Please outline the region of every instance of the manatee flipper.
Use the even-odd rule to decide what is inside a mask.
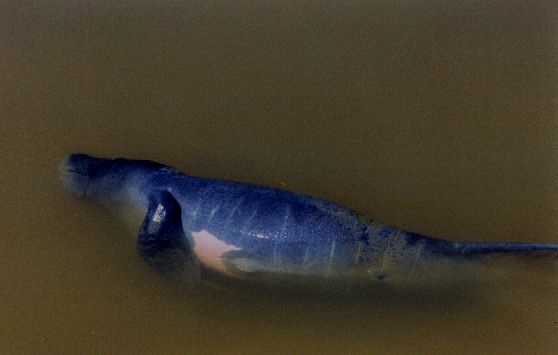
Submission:
[[[195,256],[182,228],[181,211],[180,205],[168,191],[159,190],[152,192],[149,196],[148,209],[137,238],[137,246],[140,253],[148,264],[157,272],[166,278],[175,281],[181,281],[193,286],[197,285],[200,280],[200,268]]]

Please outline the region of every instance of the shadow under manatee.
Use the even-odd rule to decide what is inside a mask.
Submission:
[[[511,329],[531,329],[530,309],[523,304],[527,298],[533,298],[533,302],[538,302],[536,289],[522,290],[522,283],[487,283],[479,280],[450,285],[396,287],[387,283],[364,287],[347,288],[297,282],[276,286],[214,279],[214,283],[207,283],[195,289],[183,289],[185,303],[193,303],[200,318],[198,331],[211,333],[212,345],[219,349],[220,344],[228,344],[235,339],[250,339],[226,350],[243,351],[252,347],[255,339],[265,344],[280,344],[294,351],[319,351],[331,352],[335,350],[352,351],[364,344],[372,349],[390,345],[396,352],[402,340],[416,342],[423,351],[431,351],[441,343],[455,344],[462,337],[467,342],[492,341],[495,332],[507,333]],[[180,285],[168,282],[161,286],[177,291]]]
[[[329,303],[359,305],[376,305],[385,309],[414,312],[418,309],[425,311],[437,311],[465,312],[482,307],[498,307],[499,301],[509,293],[520,290],[524,290],[535,295],[540,292],[558,293],[558,286],[556,278],[556,264],[558,260],[553,253],[551,257],[533,258],[520,258],[508,256],[492,258],[473,264],[457,264],[457,268],[448,268],[446,264],[430,270],[439,272],[416,277],[384,280],[364,284],[348,281],[335,281],[304,276],[288,278],[268,274],[256,275],[249,280],[234,279],[206,270],[203,279],[212,281],[202,283],[201,293],[215,292],[216,297],[222,295],[235,302],[251,302],[250,299],[265,300],[269,303],[287,304],[291,303],[304,304]]]
[[[500,278],[489,279],[472,279],[456,283],[446,283],[422,285],[395,286],[388,283],[359,286],[346,284],[333,287],[313,281],[304,282],[303,280],[277,285],[213,279],[214,283],[205,284],[195,290],[186,291],[190,299],[198,305],[200,313],[205,315],[214,322],[230,322],[236,319],[248,319],[257,323],[263,318],[273,319],[279,323],[307,322],[319,324],[333,323],[324,327],[335,329],[334,323],[341,323],[348,331],[362,324],[379,329],[389,322],[391,327],[403,327],[407,323],[419,324],[427,327],[430,321],[441,322],[455,328],[457,323],[472,324],[479,322],[489,322],[493,328],[500,322],[508,322],[511,318],[518,327],[527,322],[528,315],[524,313],[524,303],[527,298],[536,303],[538,298],[547,299],[541,293],[550,294],[554,292],[551,288],[538,284],[529,284],[510,278]]]
[[[319,305],[346,308],[348,310],[362,308],[380,308],[385,311],[412,313],[417,311],[424,312],[439,311],[465,312],[490,302],[490,292],[494,286],[471,281],[458,284],[446,284],[435,287],[429,286],[413,286],[403,287],[379,283],[371,285],[338,284],[334,286],[325,284],[312,280],[305,281],[300,279],[279,285],[267,284],[252,282],[240,282],[228,279],[218,279],[218,274],[211,283],[203,283],[201,287],[195,290],[184,290],[194,297],[203,299],[202,303],[208,304],[213,301],[217,304],[223,302],[236,304],[240,307],[253,307],[257,303],[258,307],[277,306],[287,307],[295,305],[313,309]]]

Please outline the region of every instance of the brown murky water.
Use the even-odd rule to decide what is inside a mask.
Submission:
[[[57,178],[57,165],[64,155],[77,150],[97,155],[153,159],[190,173],[276,186],[329,199],[408,230],[453,239],[558,242],[558,6],[552,1],[195,1],[176,2],[0,1],[0,205],[2,233],[0,249],[0,353],[550,353],[558,351],[558,302],[555,269],[529,270],[530,285],[519,282],[479,290],[475,295],[373,295],[356,300],[343,297],[275,294],[261,291],[239,295],[211,289],[190,292],[161,280],[145,266],[135,250],[134,237],[118,220],[66,194]]]

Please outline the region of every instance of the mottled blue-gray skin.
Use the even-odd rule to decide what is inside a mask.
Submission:
[[[316,198],[269,187],[189,176],[161,164],[143,160],[103,159],[81,154],[72,154],[61,165],[62,176],[67,189],[77,196],[93,201],[118,213],[135,223],[139,231],[137,239],[138,249],[148,263],[165,277],[187,281],[213,274],[232,280],[278,283],[300,280],[316,280],[320,283],[337,282],[364,284],[410,282],[430,279],[435,281],[467,274],[464,268],[493,256],[557,256],[558,244],[503,243],[499,242],[483,243],[454,242],[428,237],[381,224],[341,206]]]

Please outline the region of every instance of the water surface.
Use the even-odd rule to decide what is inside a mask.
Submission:
[[[200,1],[170,2],[0,1],[0,196],[3,233],[0,251],[0,353],[319,353],[555,353],[558,349],[558,300],[555,285],[558,273],[549,267],[524,270],[526,282],[512,282],[469,292],[454,292],[413,295],[386,292],[355,299],[332,295],[284,294],[256,290],[239,295],[212,288],[191,292],[156,277],[136,253],[134,232],[102,211],[69,196],[58,181],[57,164],[67,153],[79,151],[98,155],[153,159],[192,174],[275,186],[328,199],[401,228],[448,239],[558,242],[558,40],[558,7],[551,1],[325,1]]]

